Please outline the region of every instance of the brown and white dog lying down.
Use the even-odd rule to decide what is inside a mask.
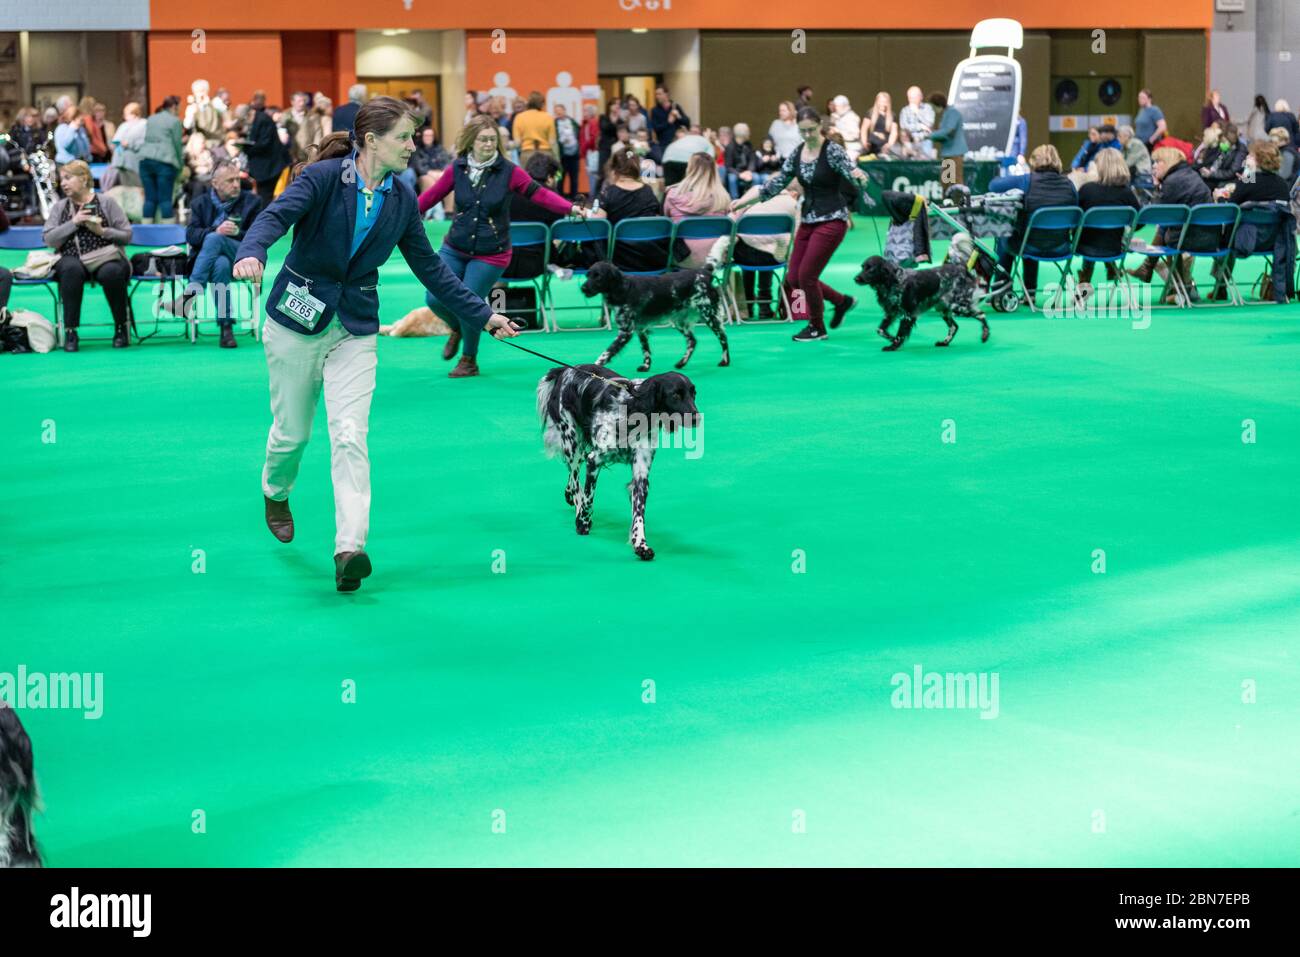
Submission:
[[[389,325],[380,325],[379,334],[395,337],[417,337],[448,336],[451,331],[448,325],[427,306],[422,306],[411,311],[396,323]]]

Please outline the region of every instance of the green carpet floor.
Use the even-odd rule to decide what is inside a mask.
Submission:
[[[1300,306],[1157,312],[1146,330],[1123,321],[994,316],[988,345],[968,321],[949,350],[933,348],[943,323],[930,316],[900,354],[881,354],[875,303],[864,301],[829,342],[792,344],[789,325],[731,328],[733,366],[722,370],[707,330],[690,368],[706,423],[702,456],[662,450],[652,476],[647,528],[657,559],[639,563],[627,543],[626,471],[604,476],[590,538],[575,536],[560,464],[543,456],[533,397],[544,363],[496,343],[483,343],[479,380],[448,381],[439,340],[383,340],[371,429],[373,578],[353,597],[333,591],[332,504],[323,410],[292,501],[299,537],[282,546],[264,528],[259,479],[269,415],[264,358],[249,336],[234,353],[162,337],[121,352],[87,341],[79,355],[0,357],[5,471],[1,672],[103,672],[103,717],[27,708],[45,806],[36,828],[51,865],[1293,865],[1299,862],[1300,515]],[[998,713],[892,708],[892,676],[924,671],[998,673]],[[602,332],[527,337],[523,343],[574,362],[591,361],[612,336]],[[418,286],[395,258],[380,290],[386,322],[419,303]],[[827,274],[841,290],[877,240],[861,220]],[[680,336],[653,335],[657,372],[681,355]],[[13,304],[48,310],[38,291],[23,291]],[[108,316],[96,290],[86,320]]]

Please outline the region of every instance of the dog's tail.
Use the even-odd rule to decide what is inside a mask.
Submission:
[[[5,842],[8,846],[0,846],[0,857],[7,857],[10,866],[41,867],[41,861],[32,826],[32,817],[40,805],[33,769],[32,745],[14,710],[0,700],[0,842]]]
[[[539,381],[537,388],[537,412],[540,423],[544,426],[549,422],[548,409],[552,395],[565,369],[558,366],[549,370]]]

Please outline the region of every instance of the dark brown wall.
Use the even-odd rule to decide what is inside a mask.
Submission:
[[[711,31],[701,33],[701,123],[711,127],[745,121],[760,140],[784,99],[793,99],[796,86],[810,84],[819,109],[833,94],[844,93],[861,116],[870,110],[876,91],[883,89],[891,93],[896,111],[906,102],[905,91],[911,85],[947,92],[955,64],[969,55],[968,33],[881,33],[809,32],[805,54],[792,53],[790,34]],[[1026,32],[1024,47],[1015,54],[1023,69],[1022,109],[1029,126],[1031,145],[1047,142],[1051,75],[1096,73],[1132,76],[1156,89],[1157,102],[1169,117],[1170,129],[1185,139],[1199,121],[1199,108],[1204,99],[1206,42],[1204,33],[1108,31],[1105,54],[1094,54],[1089,32]],[[1126,109],[1132,113],[1137,89],[1133,89]]]

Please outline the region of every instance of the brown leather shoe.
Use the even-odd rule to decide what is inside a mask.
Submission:
[[[336,589],[341,592],[348,592],[358,590],[363,579],[372,573],[372,566],[369,558],[363,549],[353,552],[343,552],[335,555],[336,575]]]
[[[450,334],[447,342],[442,353],[443,359],[448,361],[455,357],[458,352],[462,336],[459,331],[453,330]]]
[[[479,371],[475,357],[467,356],[462,355],[458,363],[449,374],[449,377],[469,377],[479,375]]]
[[[287,499],[283,501],[276,501],[264,496],[265,504],[265,515],[267,526],[275,537],[280,541],[286,543],[291,541],[294,536],[294,523]]]

